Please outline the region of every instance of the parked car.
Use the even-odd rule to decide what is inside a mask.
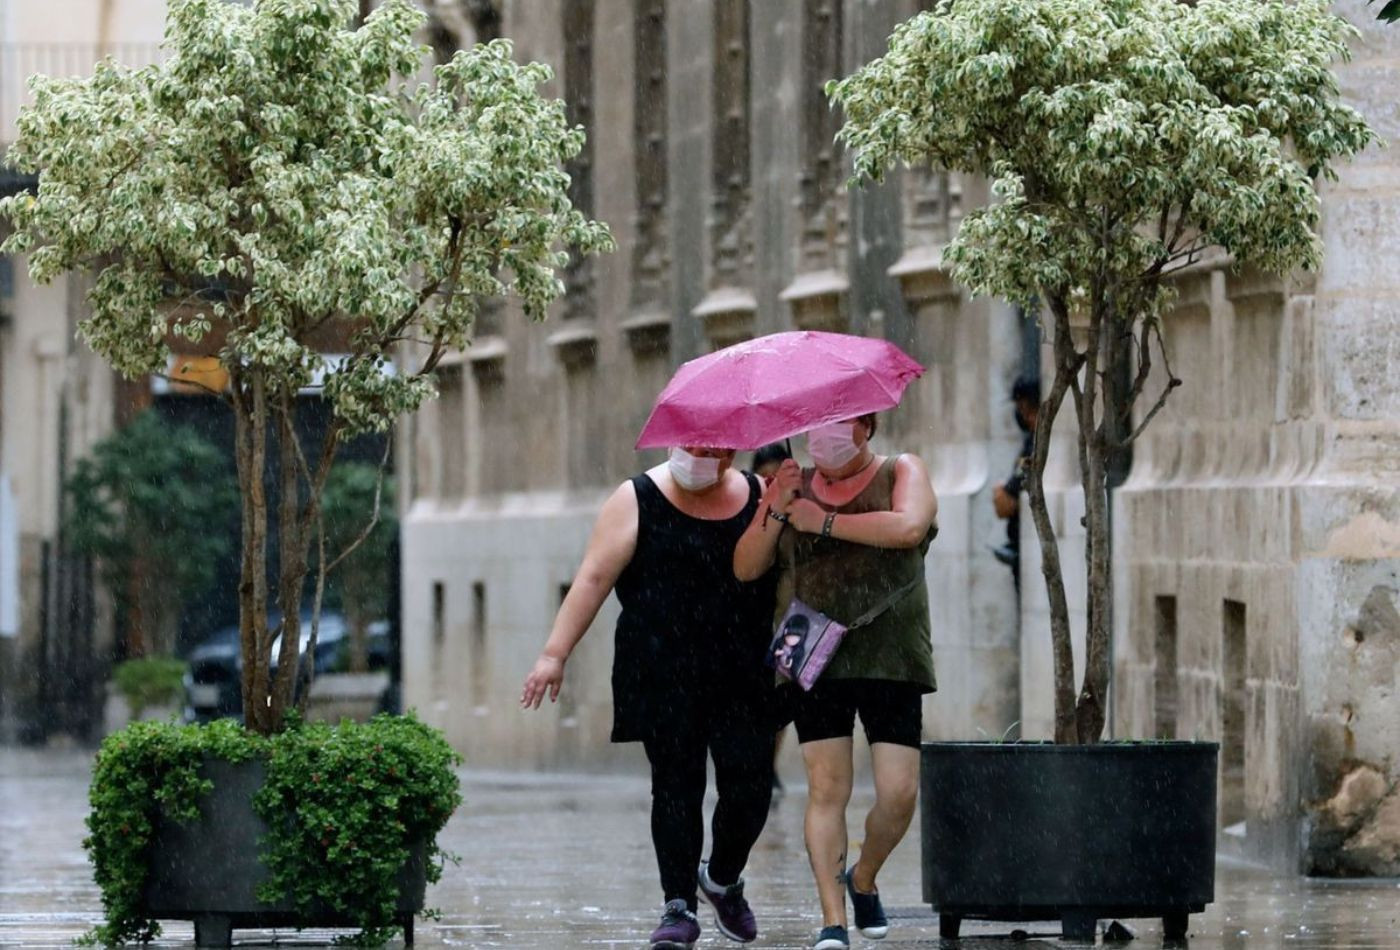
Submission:
[[[241,683],[242,657],[238,625],[232,625],[213,632],[189,653],[187,670],[184,677],[185,699],[184,719],[189,722],[206,722],[217,718],[241,716]],[[313,667],[316,675],[344,669],[348,665],[349,637],[345,619],[341,613],[326,611],[321,616]],[[383,669],[389,667],[391,648],[388,621],[381,620],[370,624],[368,648],[370,669]],[[309,660],[306,654],[310,636],[310,613],[302,616],[300,655],[304,664]],[[275,628],[281,619],[278,612],[272,610],[269,614],[269,625]],[[275,670],[278,660],[280,640],[273,645],[272,660]]]

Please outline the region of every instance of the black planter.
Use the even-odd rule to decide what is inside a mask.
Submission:
[[[924,743],[921,767],[923,892],[940,916],[941,936],[956,939],[963,918],[1005,921],[1061,920],[1065,938],[1093,941],[1098,919],[1161,916],[1168,939],[1184,938],[1189,917],[1214,900],[1217,744],[1196,741],[1070,746],[1036,743]]]
[[[154,919],[192,920],[198,947],[229,947],[234,928],[263,927],[323,927],[354,926],[352,922],[327,907],[313,907],[304,913],[289,902],[266,904],[257,900],[256,890],[269,875],[259,860],[259,838],[267,833],[267,827],[253,809],[252,799],[263,783],[265,771],[262,762],[229,763],[212,760],[202,767],[202,776],[213,781],[213,790],[201,801],[199,819],[186,824],[160,822],[153,838],[144,910]],[[398,922],[403,926],[406,943],[413,944],[413,918],[423,908],[426,884],[426,847],[418,847],[399,874]]]

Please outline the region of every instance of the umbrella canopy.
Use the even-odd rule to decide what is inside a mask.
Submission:
[[[826,424],[895,407],[909,382],[923,373],[924,368],[893,344],[883,340],[827,332],[797,331],[778,333],[740,343],[684,363],[659,396],[637,442],[637,448],[680,446],[753,449]]]

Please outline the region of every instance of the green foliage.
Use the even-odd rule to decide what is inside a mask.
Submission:
[[[166,27],[167,62],[134,70],[104,60],[89,79],[34,78],[35,105],[22,111],[8,159],[15,168],[40,175],[38,194],[5,199],[0,211],[15,226],[3,252],[28,252],[31,277],[42,284],[73,268],[89,268],[98,274],[81,332],[93,349],[130,377],[165,370],[167,329],[199,342],[216,321],[231,324],[219,357],[232,371],[263,370],[271,392],[297,391],[323,362],[308,340],[328,323],[340,322],[351,336],[351,357],[326,369],[324,393],[349,431],[383,430],[434,392],[428,373],[383,372],[398,343],[412,337],[442,348],[466,344],[480,295],[517,294],[535,317],[564,290],[553,271],[568,259],[560,245],[586,252],[612,248],[609,230],[570,207],[563,163],[581,150],[583,132],[568,126],[562,101],[542,99],[536,88],[552,76],[543,64],[516,65],[505,39],[459,53],[426,83],[414,82],[426,51],[413,41],[425,15],[407,0],[386,0],[356,31],[351,0],[258,0],[249,6],[214,0],[172,0]],[[208,302],[172,311],[171,302]]]
[[[107,920],[83,938],[86,944],[110,946],[153,939],[161,928],[141,912],[150,845],[159,820],[194,821],[201,798],[213,788],[198,772],[206,758],[234,762],[260,758],[267,762],[267,777],[253,804],[271,831],[259,845],[271,876],[258,898],[267,902],[290,900],[302,909],[321,901],[363,928],[358,941],[375,946],[391,937],[397,874],[415,842],[427,843],[429,880],[438,880],[445,855],[435,838],[461,800],[453,767],[461,761],[437,732],[412,717],[378,716],[367,724],[303,725],[292,716],[287,730],[272,738],[257,735],[226,719],[202,727],[139,722],[107,738],[99,751],[90,789],[89,836],[84,840],[101,892]]]
[[[854,153],[856,174],[877,179],[897,161],[992,176],[1001,201],[969,214],[945,255],[955,278],[975,292],[1024,301],[1057,297],[1087,307],[1108,288],[1115,292],[1118,316],[1129,319],[1159,311],[1168,291],[1153,281],[1186,248],[1218,247],[1273,272],[1318,265],[1316,175],[1334,176],[1329,162],[1358,152],[1376,137],[1356,111],[1340,103],[1331,64],[1348,56],[1346,42],[1355,29],[1329,12],[1327,0],[1204,0],[1192,6],[1172,0],[957,0],[943,0],[934,11],[915,17],[895,30],[888,53],[828,90],[849,117],[840,134]],[[1192,241],[1174,246],[1169,236],[1179,221]]]
[[[266,468],[269,456],[280,458],[279,554],[285,566],[274,593],[283,616],[297,627],[323,477],[342,441],[364,431],[383,431],[435,394],[434,371],[448,351],[468,345],[481,298],[516,295],[528,315],[540,319],[565,287],[556,274],[570,256],[613,249],[608,228],[572,207],[565,164],[582,150],[583,130],[569,125],[563,102],[539,94],[553,72],[543,64],[518,65],[505,39],[460,52],[420,81],[426,50],[413,39],[426,17],[410,0],[384,0],[358,27],[354,0],[170,0],[162,63],[133,70],[104,60],[87,79],[33,78],[34,104],[21,112],[6,159],[16,170],[38,175],[38,191],[0,200],[0,214],[13,227],[0,252],[27,255],[30,277],[43,284],[75,268],[95,274],[80,332],[94,351],[131,378],[166,370],[170,334],[185,338],[189,350],[217,358],[229,378],[225,398],[235,414],[235,451],[242,506],[240,617],[248,663],[243,692],[245,720],[265,734],[277,731],[292,700],[292,675],[269,676],[276,633],[268,629]],[[316,382],[334,414],[317,453],[294,446],[296,394]],[[343,340],[344,359],[326,360],[316,348],[325,338]],[[265,452],[269,434],[280,442],[280,454]]]
[[[133,718],[139,718],[147,707],[172,704],[181,696],[183,675],[186,669],[185,661],[172,657],[149,657],[129,660],[115,666],[113,670],[113,681],[130,706]]]
[[[264,841],[264,860],[272,875],[258,896],[265,902],[290,897],[300,909],[323,902],[350,916],[363,930],[360,940],[376,946],[393,936],[398,873],[416,842],[429,841],[428,880],[439,880],[444,853],[435,844],[435,835],[461,801],[453,766],[460,760],[438,733],[414,718],[380,715],[363,727],[346,722],[334,728],[321,724],[304,725],[271,738],[268,779],[255,801],[258,811],[275,831]]]
[[[1378,14],[1378,19],[1390,23],[1400,21],[1400,0],[1389,0],[1383,4]],[[1368,5],[1375,1],[1373,0],[1368,0]]]
[[[74,550],[97,557],[105,584],[123,608],[128,607],[131,571],[139,565],[143,581],[161,587],[161,598],[172,604],[201,594],[213,582],[218,562],[226,557],[233,541],[224,529],[237,498],[236,485],[226,458],[210,443],[188,427],[166,423],[149,410],[95,445],[90,455],[78,460],[65,486],[70,500],[65,527]]]
[[[234,762],[245,761],[260,752],[262,742],[231,721],[222,720],[203,727],[139,721],[105,739],[98,753],[89,792],[90,812],[86,822],[89,833],[83,843],[93,864],[95,880],[101,891],[106,920],[82,939],[86,945],[116,946],[131,941],[147,942],[160,934],[159,924],[141,914],[141,902],[147,876],[148,849],[160,817],[185,823],[198,817],[198,801],[213,786],[198,775],[198,767],[206,755]]]

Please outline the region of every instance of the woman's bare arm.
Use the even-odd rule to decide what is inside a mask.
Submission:
[[[521,698],[521,708],[538,708],[547,691],[552,701],[556,701],[562,682],[564,664],[593,621],[635,551],[638,532],[639,514],[635,490],[629,481],[619,487],[604,504],[595,523],[583,560],[557,614],[550,634],[539,658],[525,680]]]
[[[832,523],[831,536],[850,542],[885,548],[912,548],[920,544],[937,517],[937,501],[924,463],[915,455],[905,454],[897,457],[891,510],[856,514],[837,514]],[[809,499],[796,499],[788,509],[793,528],[807,533],[820,534],[828,513]]]
[[[761,577],[774,563],[778,541],[784,524],[769,517],[770,510],[782,514],[789,507],[801,484],[801,470],[794,460],[788,459],[783,462],[778,472],[766,487],[754,517],[737,544],[733,559],[733,571],[738,580],[748,582]]]

